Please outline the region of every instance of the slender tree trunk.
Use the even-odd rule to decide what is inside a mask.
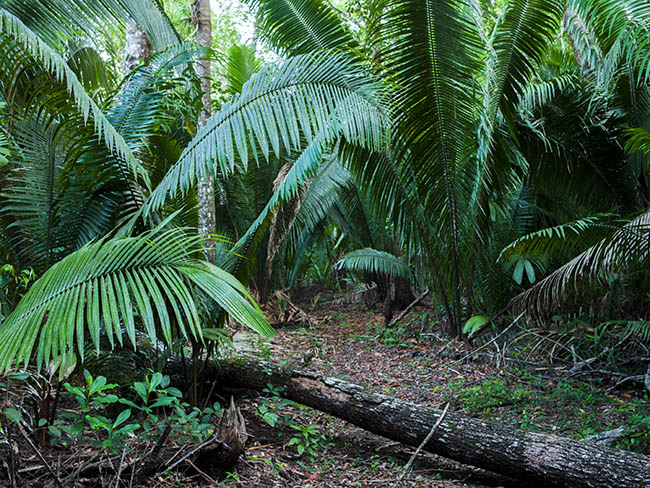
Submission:
[[[527,482],[525,486],[575,488],[638,488],[650,486],[650,458],[639,454],[581,441],[540,433],[526,432],[504,424],[485,421],[450,411],[439,425],[433,436],[422,446],[424,450]],[[370,392],[364,387],[339,379],[308,372],[287,369],[270,362],[250,359],[223,360],[213,372],[222,385],[230,384],[239,388],[264,389],[269,383],[283,387],[280,394],[285,397],[335,416],[376,434],[413,446],[419,446],[442,414],[440,410],[415,404],[384,395]]]
[[[149,58],[152,54],[152,47],[146,35],[133,19],[128,19],[126,27],[125,57],[124,62],[124,74],[127,75],[143,61]]]
[[[198,182],[199,218],[199,232],[206,237],[216,235],[215,198],[215,191],[214,178],[210,174]],[[196,29],[196,41],[199,46],[209,49],[211,45],[212,30],[211,25],[211,19],[210,0],[195,0],[192,6],[193,10],[192,18]],[[196,71],[201,80],[202,100],[203,108],[199,116],[198,125],[199,129],[204,126],[211,114],[211,95],[210,88],[211,76],[209,59],[205,58],[196,63]],[[216,264],[216,249],[214,240],[207,238],[204,248],[205,259]]]

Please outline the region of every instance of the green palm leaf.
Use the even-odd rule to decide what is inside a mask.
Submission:
[[[638,81],[647,82],[650,77],[650,55],[647,48],[650,44],[650,4],[644,0],[569,0],[570,9],[580,15],[598,36],[605,51],[609,51],[615,44],[620,44],[621,56],[631,61],[632,66],[636,69]]]
[[[380,100],[380,92],[375,83],[361,76],[360,68],[348,59],[337,54],[298,56],[275,66],[266,67],[244,84],[241,94],[235,96],[201,128],[176,163],[151,195],[145,205],[146,212],[160,208],[167,197],[186,191],[198,180],[209,174],[226,176],[234,171],[238,162],[246,169],[250,154],[257,159],[260,152],[267,160],[272,153],[277,157],[282,152],[291,153],[300,152],[304,140],[311,141],[317,133],[327,142],[341,136],[352,142],[379,149],[383,140],[384,117]]]
[[[91,39],[97,38],[98,33],[105,32],[115,26],[123,25],[129,16],[143,29],[155,50],[159,51],[182,41],[164,11],[159,0],[86,0],[82,2],[71,0],[59,0],[47,2],[32,0],[4,0],[3,7],[18,18],[55,48],[60,42],[61,38],[74,39],[83,34]]]
[[[564,2],[560,0],[513,0],[508,3],[502,19],[496,25],[492,47],[496,58],[493,65],[489,67],[489,76],[487,87],[490,107],[498,106],[512,125],[515,110],[535,69],[558,32],[564,9]]]
[[[263,36],[275,47],[290,55],[304,54],[316,51],[336,49],[347,50],[355,46],[354,40],[333,9],[322,0],[248,0],[248,2],[257,13],[258,24]]]
[[[366,248],[346,253],[336,264],[337,269],[346,269],[350,271],[393,276],[399,276],[407,279],[411,279],[413,274],[408,265],[392,254],[382,251],[370,248]]]
[[[481,114],[479,129],[479,140],[478,155],[480,170],[477,182],[482,188],[481,195],[490,193],[495,189],[504,189],[502,182],[512,167],[511,159],[497,157],[504,152],[504,148],[495,148],[495,144],[506,144],[511,143],[499,135],[499,114],[504,117],[513,138],[517,141],[516,114],[522,98],[528,94],[527,88],[536,68],[551,44],[558,31],[564,10],[564,2],[560,0],[511,0],[495,27],[489,51],[491,56],[488,60],[484,95],[486,108]],[[480,204],[484,206],[484,198],[479,197]],[[487,209],[481,208],[481,212],[487,215]]]
[[[202,337],[193,292],[193,285],[215,301],[238,321],[265,335],[273,335],[272,330],[244,287],[231,275],[208,263],[191,258],[200,249],[201,237],[185,235],[181,230],[162,232],[154,230],[138,237],[102,241],[85,247],[57,263],[36,282],[0,328],[0,370],[7,371],[15,361],[28,363],[35,347],[38,368],[56,358],[74,354],[75,345],[83,360],[85,340],[88,334],[98,350],[100,342],[100,332],[102,328],[112,346],[116,341],[123,344],[122,327],[134,348],[136,344],[136,315],[141,318],[148,336],[155,342],[160,335],[171,344],[174,326],[185,336]]]
[[[48,72],[62,84],[63,88],[72,99],[83,119],[84,123],[91,119],[96,132],[106,145],[110,151],[126,161],[130,170],[141,177],[144,181],[148,183],[148,176],[135,157],[124,139],[107,119],[103,112],[86,92],[74,73],[62,57],[29,29],[17,18],[4,9],[0,8],[0,36],[8,41],[12,39],[18,43],[13,45],[13,52],[4,56],[1,61],[3,74],[20,72],[26,56],[33,58],[44,71]],[[57,103],[61,101],[50,93],[48,97],[43,96],[42,100],[46,103]],[[6,48],[12,45],[4,43]]]
[[[249,80],[251,76],[262,68],[262,61],[256,57],[254,50],[244,45],[235,45],[229,50],[227,59],[224,68],[225,69],[224,76],[227,82],[226,91],[233,95],[241,92],[245,83]]]
[[[590,247],[513,300],[514,305],[525,307],[541,316],[545,316],[566,300],[574,292],[579,292],[589,284],[605,285],[609,276],[613,273],[633,272],[632,266],[639,268],[645,266],[650,255],[650,249],[647,235],[650,229],[650,212],[647,212],[617,228],[584,221],[579,227],[574,226],[570,234],[562,232],[558,235],[557,231],[547,231],[541,236],[529,238],[528,246],[541,239],[541,245],[545,247],[552,245],[557,246],[559,241],[567,240],[574,241],[580,237]],[[523,239],[519,246],[526,242]]]
[[[530,233],[516,240],[502,250],[498,260],[513,260],[522,257],[532,257],[546,255],[554,255],[580,252],[600,242],[620,230],[622,222],[614,220],[614,214],[599,214]]]

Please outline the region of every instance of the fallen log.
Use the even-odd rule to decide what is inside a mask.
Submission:
[[[637,488],[650,486],[650,457],[594,444],[540,433],[525,432],[507,425],[483,421],[460,414],[448,412],[432,437],[422,448],[426,451],[527,482],[537,487],[594,488]],[[364,387],[339,379],[308,372],[283,368],[271,362],[254,359],[226,359],[219,363],[218,377],[221,384],[261,391],[269,383],[283,387],[282,396],[340,418],[378,435],[416,447],[420,445],[442,413],[439,409],[418,405],[388,396],[367,391]]]

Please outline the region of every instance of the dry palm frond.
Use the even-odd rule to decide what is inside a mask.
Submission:
[[[526,309],[538,316],[546,316],[568,300],[575,293],[579,293],[587,284],[607,285],[607,279],[615,273],[622,274],[632,271],[632,267],[640,265],[647,260],[650,250],[649,228],[650,224],[650,212],[646,212],[623,226],[584,251],[531,288],[513,299],[514,308]]]

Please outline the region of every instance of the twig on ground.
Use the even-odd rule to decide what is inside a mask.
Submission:
[[[77,467],[72,473],[65,477],[62,481],[64,484],[76,478],[80,475],[82,471],[92,467],[96,466],[95,461],[98,457],[99,458],[101,453],[96,453],[85,461],[79,462]]]
[[[123,450],[118,469],[117,475],[116,477],[115,488],[118,488],[123,466],[124,459],[126,452],[126,446]]]
[[[226,448],[230,449],[230,446],[224,443],[217,438],[217,435],[214,435],[195,448],[191,450],[176,461],[172,464],[168,466],[169,469],[173,469],[188,458],[205,447],[213,443],[218,442],[225,446]]]
[[[417,297],[416,297],[414,301],[409,304],[400,314],[387,325],[387,328],[392,328],[404,318],[413,308],[429,294],[429,289],[426,290]]]
[[[53,469],[29,437],[20,423],[16,423],[18,429],[23,437],[24,437],[28,444],[48,470],[52,476],[56,483],[59,488],[64,488],[63,484]]]
[[[620,386],[621,385],[629,381],[634,381],[639,382],[644,380],[644,375],[632,375],[634,376],[629,376],[624,378],[619,381],[614,385],[610,387],[606,390],[608,393],[614,390]]]
[[[215,486],[217,485],[217,481],[216,481],[196,466],[192,461],[188,459],[187,461],[197,472],[200,475],[208,482],[212,484],[211,485]]]
[[[411,466],[421,450],[428,442],[431,438],[445,417],[450,405],[449,401],[445,407],[445,408],[432,428],[420,445],[418,447],[405,466],[403,471],[400,477],[399,476],[398,482],[401,482],[410,470]]]
[[[575,353],[575,350],[571,349],[565,345],[549,337],[538,334],[531,330],[526,329],[523,327],[519,326],[520,329],[526,333],[530,334],[543,340],[546,340],[550,342],[563,349],[572,355],[574,363],[573,362],[574,366],[576,363],[575,359],[577,358],[580,362],[586,362],[583,358]]]
[[[477,349],[467,354],[458,360],[454,361],[454,363],[459,363],[467,359],[493,343],[506,333],[509,329],[513,327],[524,314],[523,311],[511,324],[500,333],[491,340],[483,345]]]

